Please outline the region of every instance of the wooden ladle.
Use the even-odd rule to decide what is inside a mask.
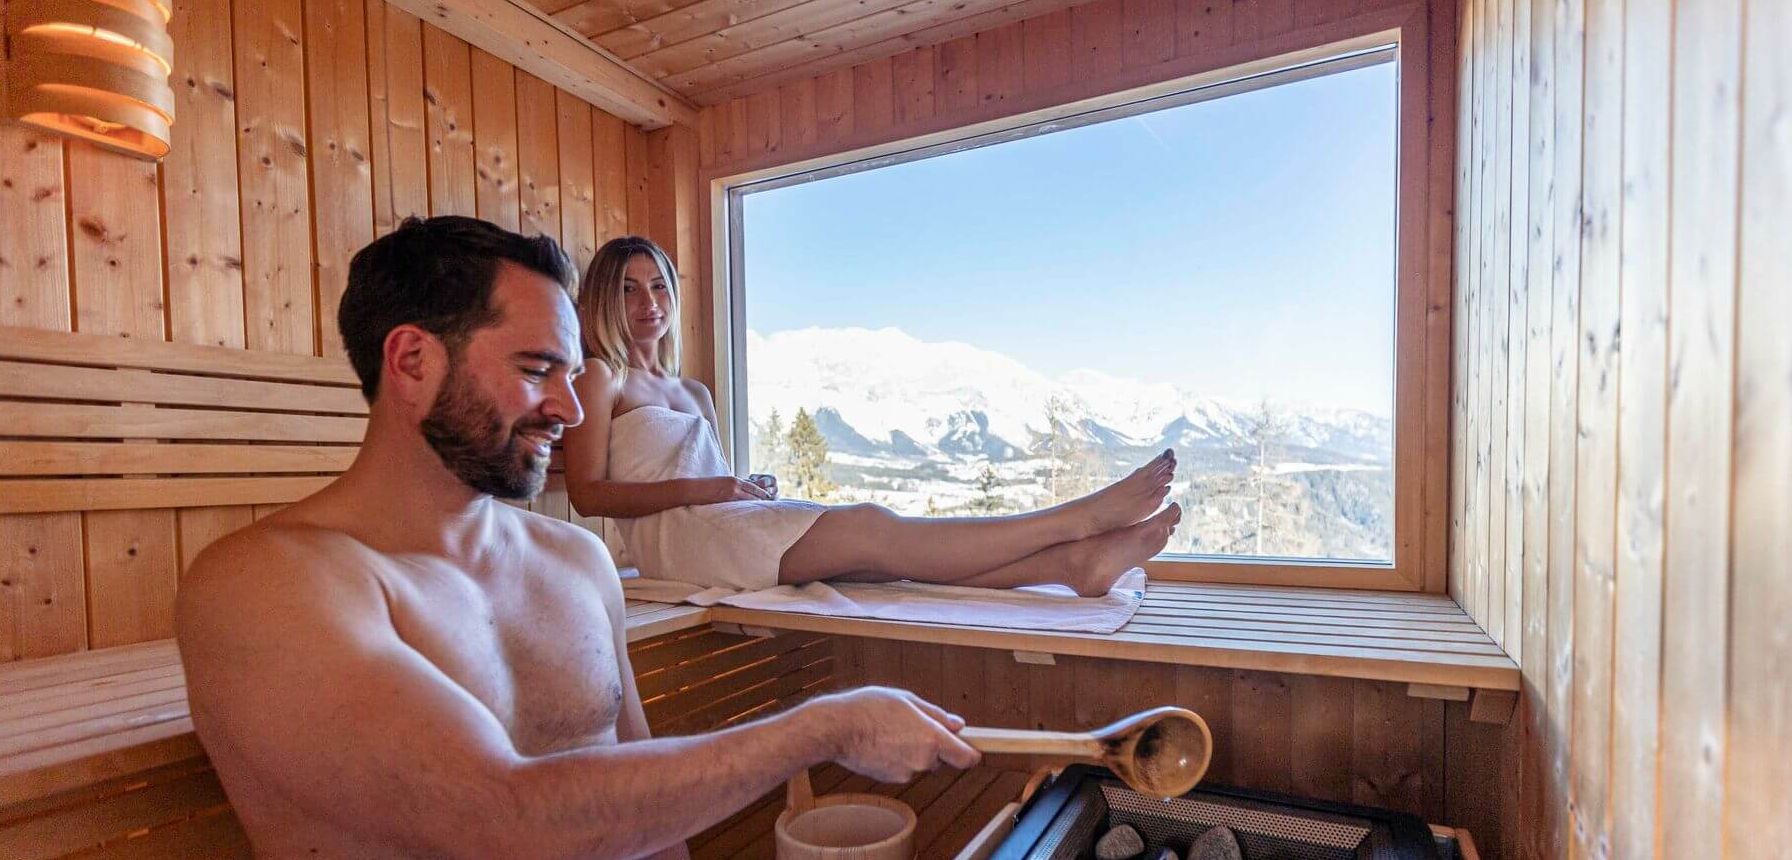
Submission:
[[[1139,712],[1093,732],[1082,733],[967,727],[959,732],[959,737],[976,749],[988,753],[1011,753],[1065,756],[1096,761],[1105,765],[1132,789],[1146,796],[1169,799],[1183,795],[1196,786],[1208,768],[1212,752],[1212,736],[1202,717],[1186,709],[1166,706]]]

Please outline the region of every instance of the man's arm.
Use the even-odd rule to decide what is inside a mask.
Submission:
[[[586,533],[582,542],[595,545],[588,548],[588,553],[595,557],[601,555],[603,564],[595,563],[586,568],[596,571],[614,634],[614,652],[617,656],[619,677],[623,692],[623,700],[616,727],[618,743],[625,743],[652,739],[639,694],[628,647],[625,604],[618,577],[605,547]],[[691,860],[685,840],[681,840],[641,860]]]
[[[771,719],[703,736],[634,741],[533,757],[518,754],[501,723],[485,706],[397,637],[378,581],[355,565],[352,547],[329,551],[266,533],[229,538],[203,553],[182,590],[177,618],[194,713],[203,717],[202,741],[228,743],[257,776],[311,816],[370,838],[441,856],[635,857],[667,848],[707,828],[804,768],[831,758],[877,779],[902,780],[943,760],[966,767],[977,755],[952,734],[963,723],[905,693],[873,690],[820,699]]]

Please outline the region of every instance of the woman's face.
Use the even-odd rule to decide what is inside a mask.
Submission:
[[[630,339],[637,342],[656,341],[667,332],[672,297],[663,275],[652,257],[645,254],[638,254],[628,259],[623,276],[624,309],[627,316],[627,329]]]

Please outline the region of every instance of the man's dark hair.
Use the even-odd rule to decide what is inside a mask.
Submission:
[[[526,237],[479,219],[461,216],[440,216],[427,219],[407,217],[395,230],[364,247],[352,259],[338,314],[338,325],[348,357],[361,382],[363,395],[372,403],[378,391],[385,338],[397,325],[414,324],[443,340],[453,352],[458,350],[474,330],[501,322],[501,314],[490,302],[500,261],[507,260],[553,279],[571,294],[576,282],[576,271],[555,240],[546,236]]]

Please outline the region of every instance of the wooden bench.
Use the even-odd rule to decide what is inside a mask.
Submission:
[[[192,730],[179,655],[174,640],[164,640],[0,666],[0,809],[197,756],[202,752]],[[626,610],[629,643],[708,624],[706,608],[630,601]]]

